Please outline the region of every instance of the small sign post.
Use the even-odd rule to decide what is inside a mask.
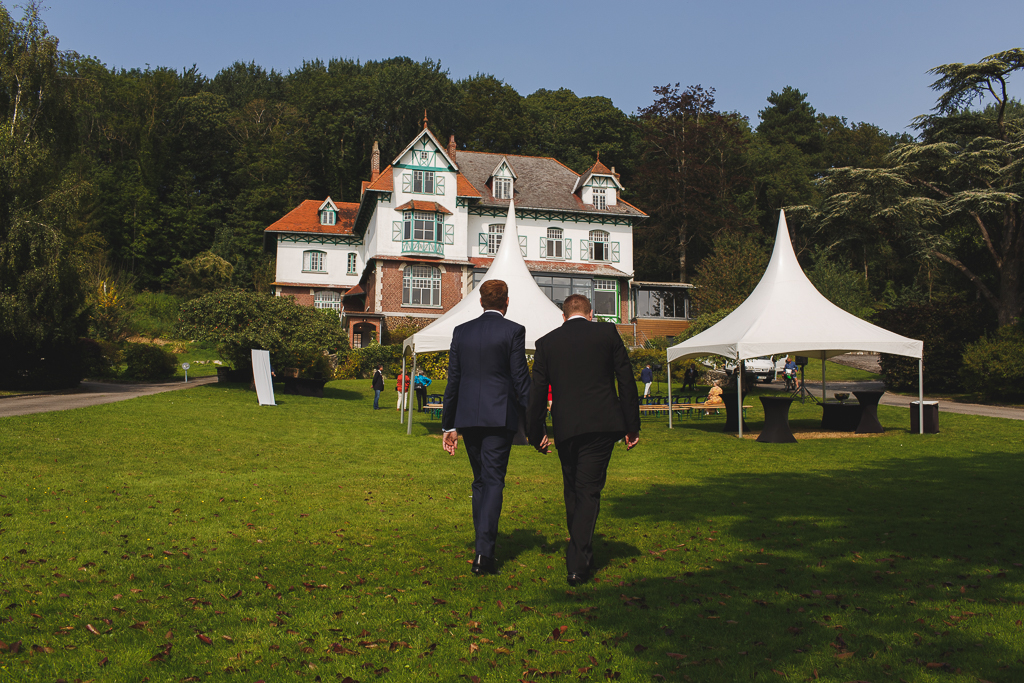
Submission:
[[[190,364],[186,362],[187,363],[183,363],[181,367],[182,367],[185,372],[185,382],[186,384],[188,380],[188,376],[187,373],[190,368]]]

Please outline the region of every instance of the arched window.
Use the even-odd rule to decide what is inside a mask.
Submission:
[[[497,253],[500,246],[504,229],[504,224],[493,224],[488,226],[487,245],[487,253],[493,255]]]
[[[357,274],[357,257],[356,253],[350,252],[347,256],[347,274],[352,275]]]
[[[609,233],[601,230],[593,230],[589,232],[590,246],[589,260],[594,261],[607,261],[610,259],[609,244]]]
[[[544,255],[548,258],[559,259],[564,258],[563,243],[563,230],[559,228],[548,228],[546,232],[546,242]]]
[[[405,268],[403,275],[403,306],[417,306],[440,307],[441,272],[438,268],[426,265],[412,265]]]
[[[326,252],[315,250],[303,251],[303,272],[326,272]]]

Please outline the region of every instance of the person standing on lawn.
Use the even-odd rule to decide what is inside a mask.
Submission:
[[[640,426],[639,399],[627,352],[613,323],[592,322],[592,303],[585,297],[574,293],[563,302],[563,325],[537,340],[533,371],[533,383],[527,415],[529,442],[540,452],[547,453],[551,442],[546,433],[546,398],[544,388],[550,384],[554,400],[551,410],[555,440],[562,471],[567,524],[570,540],[566,555],[567,582],[574,587],[589,579],[593,561],[592,541],[611,454],[615,443],[624,437],[627,450],[638,444]]]
[[[418,411],[422,412],[425,404],[427,403],[427,389],[432,382],[422,369],[419,369],[413,380],[414,389],[416,394]]]
[[[383,365],[378,365],[374,372],[372,380],[372,387],[374,391],[374,402],[373,406],[374,410],[379,410],[379,400],[381,393],[384,389]]]
[[[650,388],[653,381],[653,372],[649,363],[642,370],[640,374],[640,381],[645,384],[643,397],[646,398],[650,396]]]
[[[505,480],[511,446],[529,396],[530,381],[525,352],[525,326],[505,319],[509,301],[507,284],[500,280],[489,280],[480,285],[480,302],[484,312],[479,317],[455,327],[449,352],[448,377],[442,411],[443,448],[454,456],[460,433],[463,437],[474,477],[472,488],[472,507],[475,532],[475,553],[471,571],[477,575],[496,574],[495,548]]]

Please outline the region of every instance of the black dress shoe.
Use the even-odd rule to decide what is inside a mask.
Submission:
[[[497,574],[496,564],[494,558],[477,554],[474,558],[471,570],[473,574],[480,576],[490,574]]]
[[[580,585],[584,583],[589,579],[586,573],[569,572],[567,575],[567,581],[570,586],[575,587]]]

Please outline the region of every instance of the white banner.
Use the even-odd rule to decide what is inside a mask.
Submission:
[[[270,360],[269,351],[251,349],[253,374],[258,398],[259,405],[276,405],[273,390]]]

